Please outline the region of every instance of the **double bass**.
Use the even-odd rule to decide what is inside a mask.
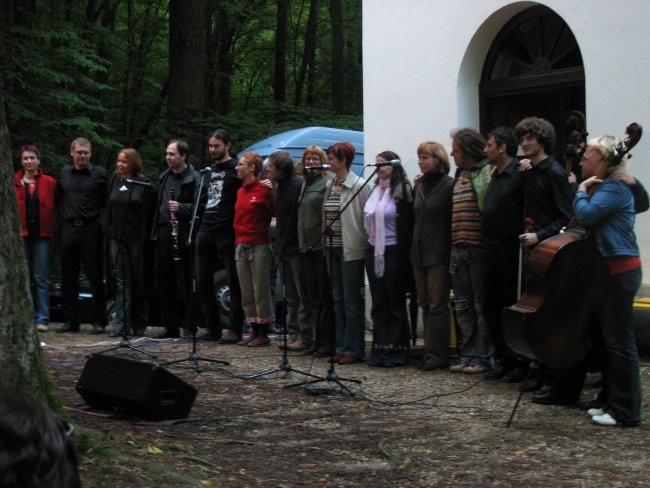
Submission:
[[[604,260],[597,249],[594,236],[572,219],[564,231],[543,241],[528,252],[525,264],[525,287],[517,303],[504,309],[502,322],[504,341],[514,353],[558,369],[566,369],[578,363],[585,355],[590,345],[588,337],[588,327],[594,311],[606,292],[604,285],[608,271]],[[608,168],[618,165],[626,154],[637,144],[642,134],[642,127],[633,122],[626,129],[627,137],[614,148],[600,177],[604,178]],[[597,189],[595,184],[590,190],[589,196]]]

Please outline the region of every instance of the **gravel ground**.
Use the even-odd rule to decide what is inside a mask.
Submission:
[[[316,384],[320,389],[308,392],[304,387],[284,388],[312,377],[295,372],[281,371],[251,380],[244,376],[278,367],[283,359],[276,340],[271,347],[254,348],[198,342],[198,353],[206,358],[228,361],[229,366],[198,360],[199,373],[194,362],[185,362],[165,368],[199,390],[188,419],[181,421],[145,422],[113,413],[88,408],[75,388],[88,356],[118,343],[113,340],[90,334],[86,324],[78,334],[43,333],[43,347],[56,390],[76,426],[84,487],[159,487],[289,487],[312,486],[337,487],[417,487],[440,486],[497,487],[617,487],[650,486],[650,440],[648,423],[636,428],[601,427],[590,424],[587,414],[575,407],[543,406],[530,403],[530,394],[524,394],[510,427],[506,426],[518,396],[517,385],[482,381],[482,377],[441,371],[423,372],[412,366],[390,369],[372,368],[362,363],[337,367],[327,382],[329,360],[291,353],[288,358],[291,367],[324,379]],[[130,343],[159,357],[158,362],[191,358],[191,343],[181,340],[158,341],[145,336]],[[642,362],[644,409],[648,411],[650,363]],[[107,354],[148,362],[144,354],[122,347]],[[587,400],[595,396],[597,376],[590,375],[582,397]],[[341,377],[340,382],[331,381],[333,375]],[[150,329],[146,335],[153,335],[159,329]]]

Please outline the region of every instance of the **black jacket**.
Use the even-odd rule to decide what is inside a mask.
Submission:
[[[278,181],[274,192],[273,205],[276,217],[276,239],[274,243],[274,250],[279,258],[299,253],[299,246],[297,228],[298,210],[297,206],[302,186],[302,181],[294,175]]]
[[[187,244],[191,222],[193,208],[195,200],[198,198],[198,207],[196,217],[196,222],[193,229],[193,236],[197,232],[200,224],[200,220],[207,200],[207,188],[205,185],[201,187],[200,195],[197,195],[201,181],[201,175],[189,165],[179,178],[180,182],[174,182],[170,179],[176,177],[171,171],[171,169],[167,169],[160,175],[156,206],[151,233],[151,240],[157,241],[160,227],[168,224],[169,218],[165,215],[165,211],[161,209],[163,204],[163,197],[169,195],[169,187],[174,186],[173,183],[178,183],[179,189],[175,196],[175,200],[179,202],[179,209],[176,215],[179,223],[179,241],[184,246]]]

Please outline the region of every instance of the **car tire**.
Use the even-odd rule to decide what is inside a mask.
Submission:
[[[227,274],[225,270],[221,270],[214,274],[214,284],[215,296],[219,309],[222,327],[226,329],[229,325],[230,303],[230,291],[227,278]]]

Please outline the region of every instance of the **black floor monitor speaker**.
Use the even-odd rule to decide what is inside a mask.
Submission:
[[[189,414],[197,393],[196,389],[162,367],[157,365],[109,355],[94,354],[89,357],[76,387],[79,393],[89,406],[102,410],[108,410],[148,420],[158,421],[162,420],[186,418]]]

